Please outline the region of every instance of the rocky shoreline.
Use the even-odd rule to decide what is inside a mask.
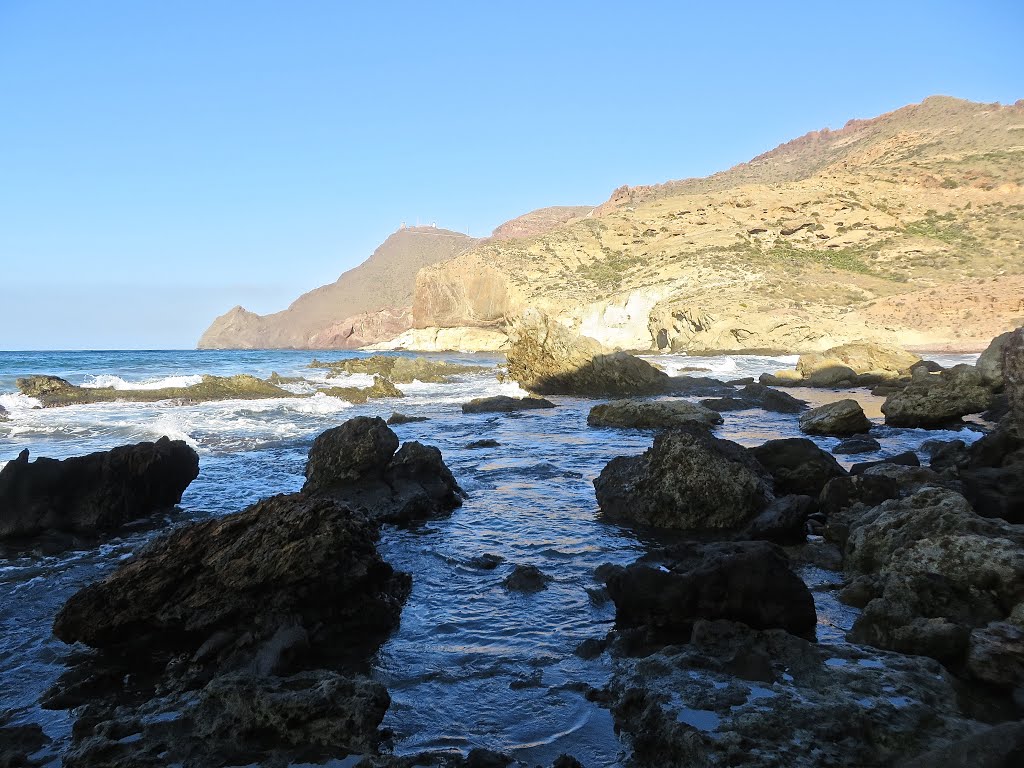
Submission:
[[[611,461],[593,482],[602,520],[662,541],[635,564],[602,566],[594,596],[615,606],[615,626],[607,637],[594,638],[580,658],[609,655],[614,671],[606,686],[588,688],[587,697],[607,708],[631,749],[630,765],[902,765],[905,761],[953,759],[981,738],[994,765],[1009,765],[1020,755],[1024,726],[1024,329],[997,339],[976,365],[944,369],[901,358],[888,368],[877,349],[858,360],[846,349],[798,364],[800,378],[837,391],[870,385],[886,397],[886,423],[891,413],[913,413],[913,426],[955,426],[964,416],[998,413],[998,421],[984,439],[929,445],[930,467],[915,456],[842,467],[828,451],[803,438],[770,440],[752,449],[715,436],[714,428],[737,409],[779,410],[797,417],[805,434],[846,436],[849,450],[869,441],[872,424],[854,398],[815,407],[758,382],[672,377],[623,352],[612,356],[538,316],[513,333],[506,375],[537,395],[621,399],[595,404],[588,419],[593,429],[654,430],[650,450]],[[382,525],[408,526],[450,515],[466,496],[436,448],[407,440],[404,445],[381,418],[356,417],[320,435],[309,448],[305,485],[298,493],[271,496],[240,512],[172,529],[102,580],[76,593],[55,616],[54,632],[63,641],[89,647],[44,698],[44,706],[75,711],[65,766],[267,764],[362,755],[360,766],[509,765],[512,758],[481,750],[394,757],[379,729],[390,702],[386,688],[366,674],[380,645],[397,626],[415,574],[388,565],[376,548]],[[102,532],[178,501],[189,474],[147,459],[29,463],[26,455],[0,472],[0,499],[26,499],[19,535],[38,535],[44,529]],[[820,617],[805,569],[824,566],[845,575],[834,596],[859,611],[845,645],[815,643]],[[106,478],[83,510],[66,511],[51,490],[74,475]],[[560,404],[535,397],[465,404],[465,414],[556,408]],[[119,479],[148,472],[149,489],[160,477],[179,477],[149,502],[117,490]],[[519,565],[505,588],[525,594],[545,590],[550,577],[532,566]],[[339,370],[396,377],[394,359],[341,363]],[[164,440],[135,452],[176,450],[187,467],[186,447]],[[466,371],[437,368],[438,380]],[[564,768],[579,764],[566,755],[553,763]]]

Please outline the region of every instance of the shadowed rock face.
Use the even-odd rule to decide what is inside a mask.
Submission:
[[[887,424],[892,426],[934,428],[958,422],[962,416],[984,411],[991,405],[993,398],[992,390],[984,383],[981,373],[972,365],[957,365],[951,369],[935,374],[924,373],[917,375],[911,384],[887,397],[881,408]]]
[[[755,629],[782,628],[793,634],[810,639],[815,637],[816,615],[812,596],[803,581],[791,571],[783,551],[766,542],[730,542],[705,544],[688,543],[671,548],[667,570],[638,564],[612,570],[607,579],[608,591],[616,606],[616,627],[621,628],[642,628],[666,642],[686,642],[694,624],[698,619],[739,621]]]
[[[168,508],[180,502],[183,492],[198,475],[200,458],[184,441],[162,438],[155,442],[146,442],[59,461],[41,457],[30,463],[27,449],[0,471],[0,537],[28,536],[46,531],[85,533],[106,531],[155,511]]]
[[[689,530],[730,529],[741,527],[766,507],[773,498],[772,482],[766,470],[742,447],[735,443],[713,437],[700,427],[681,427],[662,432],[655,438],[653,446],[641,456],[614,458],[594,481],[598,503],[604,515],[610,519],[659,527]]]
[[[847,473],[829,453],[821,449],[810,440],[803,438],[789,438],[768,441],[750,450],[754,457],[772,474],[776,494],[799,494],[817,497],[828,482],[835,478],[844,477]]]
[[[568,394],[599,397],[665,393],[670,389],[670,377],[643,360],[623,352],[608,354],[597,341],[575,334],[561,324],[534,310],[528,310],[513,329],[507,356],[507,376],[529,391],[538,394]]]
[[[1012,336],[1006,343],[1003,355],[1003,372],[1004,386],[1008,396],[1014,421],[1018,434],[1024,436],[1024,327],[1014,332]]]

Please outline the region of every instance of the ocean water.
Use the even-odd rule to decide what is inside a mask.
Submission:
[[[603,637],[613,624],[613,607],[591,599],[598,564],[633,562],[649,543],[633,531],[600,521],[591,481],[612,457],[642,453],[653,441],[650,432],[589,428],[585,420],[593,401],[554,396],[558,408],[510,415],[461,413],[460,404],[476,396],[524,394],[516,384],[497,381],[498,356],[459,354],[430,356],[490,368],[445,384],[402,384],[406,397],[355,405],[322,395],[256,401],[227,401],[195,405],[111,403],[45,409],[17,392],[15,379],[33,373],[58,375],[83,386],[111,386],[121,389],[186,386],[205,373],[297,376],[324,382],[326,370],[307,368],[315,354],[302,351],[135,351],[131,352],[0,352],[0,401],[11,417],[0,425],[0,467],[26,448],[32,456],[63,458],[166,435],[189,442],[200,454],[200,475],[186,491],[179,510],[156,525],[132,526],[99,546],[57,554],[0,547],[0,718],[15,723],[38,722],[55,741],[53,756],[67,740],[72,714],[40,710],[36,700],[66,668],[69,649],[51,635],[52,618],[71,593],[110,571],[166,526],[234,512],[267,495],[298,490],[309,445],[317,434],[356,415],[388,416],[394,410],[428,417],[427,421],[393,427],[402,441],[413,439],[437,446],[470,499],[450,517],[410,529],[385,528],[379,548],[387,561],[413,575],[414,585],[398,630],[377,654],[375,672],[394,700],[383,725],[395,732],[394,751],[404,755],[428,749],[488,747],[533,764],[544,764],[566,751],[588,766],[621,766],[629,750],[615,735],[609,713],[584,698],[585,687],[605,685],[612,669],[607,656],[585,662],[572,652],[585,639]],[[668,371],[730,379],[792,367],[796,357],[670,355],[649,358]],[[727,413],[716,434],[751,446],[776,437],[799,436],[797,417],[753,410]],[[857,456],[858,462],[918,448],[927,438],[976,440],[980,433],[894,429],[881,426],[879,399],[859,390],[855,395],[875,421],[882,452]],[[508,592],[501,583],[516,564],[534,564],[553,579],[546,590],[531,596]],[[825,592],[817,592],[822,642],[839,642],[852,617]],[[474,570],[468,561],[488,552],[504,559],[495,571]],[[850,394],[798,389],[792,393],[816,404]],[[484,438],[500,441],[500,448],[467,449],[467,443]],[[364,386],[371,378],[351,375],[331,383]],[[976,356],[935,356],[940,363],[973,362]],[[319,352],[320,359],[339,359],[360,354]],[[313,384],[289,385],[297,395],[313,391]],[[814,438],[826,450],[838,440]]]

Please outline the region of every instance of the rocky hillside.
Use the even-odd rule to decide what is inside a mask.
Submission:
[[[842,130],[812,132],[746,163],[707,178],[616,190],[611,199],[584,217],[567,217],[564,223],[539,235],[484,241],[452,260],[424,268],[416,279],[411,338],[436,334],[436,328],[470,327],[503,330],[508,319],[533,306],[611,347],[692,351],[777,349],[808,352],[862,337],[927,349],[982,349],[994,335],[1024,322],[1024,101],[1008,106],[934,97],[873,119],[851,121]]]
[[[199,348],[352,348],[391,338],[410,327],[412,295],[416,273],[420,268],[450,259],[471,247],[478,241],[464,234],[432,227],[413,227],[401,229],[389,236],[364,263],[341,275],[336,282],[313,290],[299,297],[286,310],[265,316],[258,315],[238,306],[217,318],[203,334],[198,344]]]

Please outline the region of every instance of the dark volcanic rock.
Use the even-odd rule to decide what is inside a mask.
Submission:
[[[833,479],[847,474],[832,455],[820,448],[810,440],[805,438],[786,438],[767,441],[762,445],[751,449],[751,453],[772,475],[776,494],[799,494],[817,497],[828,482]]]
[[[838,455],[845,455],[872,452],[880,450],[881,446],[879,442],[873,438],[865,436],[858,435],[842,440],[832,449],[832,453]]]
[[[551,581],[551,577],[543,573],[535,565],[517,565],[509,576],[502,582],[508,590],[528,593],[540,591],[546,588],[548,582]]]
[[[400,523],[445,515],[461,505],[464,494],[446,466],[438,449],[415,441],[406,442],[398,451],[398,438],[380,418],[356,417],[318,436],[310,449],[303,493],[327,493],[378,521]]]
[[[502,446],[499,441],[492,439],[480,439],[468,443],[464,446],[467,450],[471,450],[487,448],[494,448]]]
[[[851,475],[859,475],[864,474],[867,470],[884,465],[894,465],[910,467],[920,467],[920,461],[916,453],[911,450],[875,461],[854,463],[851,467],[850,472]]]
[[[806,541],[806,523],[809,516],[817,507],[817,499],[804,495],[789,495],[778,498],[748,524],[741,534],[742,538],[771,541],[778,544],[789,545],[798,544]]]
[[[195,451],[182,441],[172,441],[165,437],[155,442],[146,442],[59,461],[41,457],[30,463],[27,449],[0,471],[0,538],[31,535],[50,530],[81,533],[109,530],[155,511],[171,507],[180,501],[183,492],[198,474],[200,461]]]
[[[153,647],[193,653],[219,633],[229,633],[226,650],[235,643],[271,635],[290,618],[298,615],[309,632],[326,632],[346,639],[379,637],[396,627],[401,605],[408,593],[411,580],[381,560],[375,548],[376,529],[368,520],[332,498],[292,494],[268,498],[241,512],[183,527],[160,539],[108,577],[79,591],[59,610],[53,632],[66,643],[81,642],[94,647]]]
[[[417,416],[409,415],[397,412],[393,412],[386,422],[389,426],[420,422],[429,420],[428,417],[422,416]]]
[[[487,413],[492,412],[505,413],[526,410],[544,409],[556,407],[554,403],[544,398],[532,397],[514,398],[506,396],[495,396],[474,399],[462,405],[462,412],[467,414],[472,413]]]
[[[740,528],[761,511],[773,498],[770,479],[765,469],[743,448],[735,443],[713,437],[700,428],[677,428],[658,434],[651,449],[640,456],[614,458],[594,481],[598,503],[604,515],[610,519],[661,527],[693,530]]]
[[[812,595],[801,579],[792,572],[782,550],[765,542],[723,542],[707,544],[688,543],[672,548],[669,571],[639,564],[611,569],[607,577],[608,592],[616,606],[616,627],[621,628],[642,628],[665,642],[687,642],[696,620],[729,619],[757,629],[781,628],[800,636],[814,639],[816,616]]]

